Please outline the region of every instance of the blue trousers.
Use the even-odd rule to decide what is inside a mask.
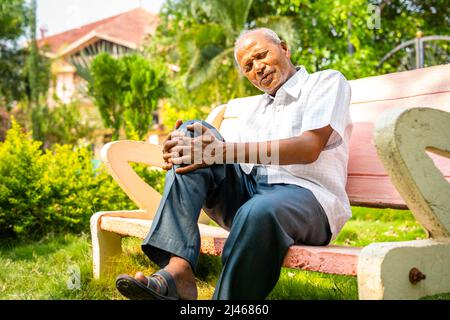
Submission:
[[[277,283],[285,255],[292,244],[319,245],[327,245],[332,237],[326,213],[312,193],[307,189],[292,184],[267,184],[267,177],[255,168],[249,176],[243,172],[238,164],[223,164],[199,169],[183,175],[174,173],[177,166],[167,172],[163,196],[149,233],[142,244],[142,249],[147,256],[162,268],[167,265],[171,256],[175,255],[188,260],[195,272],[200,250],[200,236],[197,223],[202,208],[216,223],[230,232],[223,249],[222,258],[223,267],[215,289],[213,299],[229,300],[234,299],[263,299],[270,293]],[[219,139],[223,140],[218,131],[205,122],[201,122],[210,128]],[[196,121],[190,121],[183,124],[181,129]]]

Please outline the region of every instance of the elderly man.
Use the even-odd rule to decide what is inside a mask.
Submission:
[[[147,277],[141,271],[134,276],[120,275],[116,282],[117,289],[129,299],[197,299],[197,291],[194,274],[200,251],[200,238],[197,222],[202,208],[217,224],[230,231],[223,250],[222,259],[223,267],[214,292],[214,299],[264,299],[276,285],[287,249],[293,244],[322,246],[333,240],[351,215],[349,201],[345,191],[349,140],[352,128],[349,112],[350,86],[341,73],[329,70],[308,74],[304,67],[296,67],[292,64],[288,47],[272,30],[261,28],[244,32],[235,43],[235,56],[241,72],[265,94],[228,101],[228,106],[243,108],[236,134],[223,137],[210,125],[202,121],[177,122],[177,130],[170,134],[164,145],[165,168],[168,172],[163,196],[150,231],[142,245],[144,253],[163,269]]]

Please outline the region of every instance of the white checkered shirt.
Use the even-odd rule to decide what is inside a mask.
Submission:
[[[310,189],[326,212],[334,240],[345,223],[351,216],[351,210],[349,200],[345,189],[347,178],[347,172],[349,145],[349,141],[352,130],[352,123],[349,112],[351,89],[349,83],[340,72],[333,70],[327,70],[310,74],[301,66],[296,73],[279,89],[274,97],[267,94],[230,100],[227,106],[239,109],[239,130],[223,133],[226,141],[235,142],[255,142],[284,139],[300,135],[306,131],[322,128],[329,125],[333,128],[333,132],[325,148],[315,163],[276,166],[272,165],[264,166],[267,171],[269,184],[282,183],[298,185]],[[249,175],[254,164],[241,164],[242,169]]]

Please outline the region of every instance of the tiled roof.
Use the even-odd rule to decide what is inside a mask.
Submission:
[[[129,43],[137,47],[141,44],[142,40],[149,34],[153,34],[159,22],[159,17],[141,8],[137,8],[127,12],[95,22],[42,39],[38,41],[39,47],[48,46],[50,52],[55,54],[90,34],[94,33],[100,36],[106,36],[108,40],[115,39],[123,43]]]

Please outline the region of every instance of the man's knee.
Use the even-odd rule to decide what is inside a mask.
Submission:
[[[268,205],[267,202],[262,199],[253,199],[254,202],[246,208],[240,208],[244,210],[238,213],[238,215],[242,215],[240,219],[236,219],[236,221],[241,221],[241,223],[245,224],[247,232],[253,230],[255,231],[264,229],[268,227],[271,229],[276,219],[276,209],[274,209],[272,205]],[[256,233],[260,234],[259,231]]]
[[[251,210],[250,210],[248,219],[249,219],[250,224],[254,225],[255,224],[267,224],[271,225],[276,218],[276,209],[271,206],[272,205],[267,205],[263,203],[259,203],[255,205],[254,205]]]
[[[201,122],[201,120],[190,120],[182,123],[182,125],[176,130],[182,131],[184,132],[186,136],[191,137],[191,138],[194,137],[194,132],[188,130],[187,127],[197,122]]]
[[[190,120],[185,122],[177,129],[185,131],[186,135],[192,138],[197,136],[201,133],[196,133],[192,131],[187,130],[187,127],[196,123],[200,123],[204,126],[211,130],[211,131],[218,139],[223,140],[223,138],[217,129],[207,122],[202,120]]]

